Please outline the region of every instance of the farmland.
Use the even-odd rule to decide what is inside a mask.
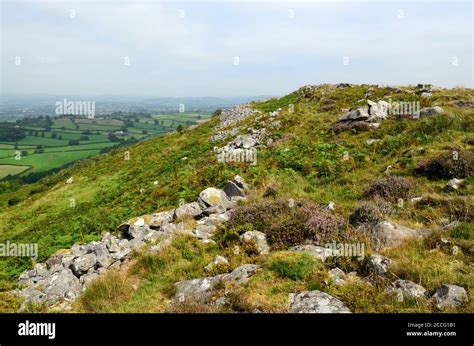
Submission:
[[[51,170],[59,168],[72,162],[90,157],[107,151],[114,147],[125,144],[147,139],[194,124],[200,120],[207,118],[210,114],[184,113],[155,115],[147,114],[107,116],[90,119],[82,117],[66,116],[55,118],[45,117],[27,118],[14,122],[0,122],[0,128],[5,135],[0,137],[0,179],[11,176],[24,177],[33,173],[46,173]]]

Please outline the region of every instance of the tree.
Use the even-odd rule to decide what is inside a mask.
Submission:
[[[148,133],[148,131],[146,130],[142,130],[142,134],[144,135],[147,135]]]
[[[183,128],[184,127],[180,124],[179,124],[176,129],[178,133],[179,132],[182,132]]]
[[[79,145],[80,144],[78,140],[71,140],[73,139],[69,140],[69,145],[71,146],[75,145]]]

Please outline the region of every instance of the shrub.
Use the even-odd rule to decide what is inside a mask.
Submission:
[[[427,177],[433,179],[465,178],[474,175],[474,153],[467,151],[460,151],[444,153],[434,157],[427,161],[420,162],[415,169],[416,173]]]
[[[316,244],[329,241],[333,241],[342,237],[344,239],[348,235],[344,233],[344,222],[338,217],[325,212],[321,211],[319,206],[309,201],[301,200],[297,200],[290,204],[287,200],[280,198],[235,208],[232,212],[228,224],[229,229],[246,224],[251,225],[253,229],[266,233],[267,240],[273,249],[284,249],[290,246],[296,245],[304,243],[309,244],[313,243]]]
[[[391,175],[385,178],[378,179],[369,184],[366,189],[364,195],[371,198],[378,197],[388,200],[395,203],[398,199],[408,199],[410,191],[412,187],[412,184],[407,178]]]
[[[294,280],[302,280],[306,278],[310,274],[314,268],[316,264],[315,259],[310,255],[306,253],[301,254],[279,254],[275,256],[276,258],[272,259],[269,265],[269,269],[274,272],[279,276],[283,278],[288,278]]]
[[[362,201],[359,205],[350,216],[349,219],[350,224],[355,226],[360,224],[373,223],[377,223],[383,220],[386,214],[389,214],[391,211],[391,207],[389,203],[379,198],[375,198],[374,200],[370,201]]]

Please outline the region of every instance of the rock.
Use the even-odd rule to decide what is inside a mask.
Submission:
[[[366,108],[361,108],[363,107],[355,109],[354,109],[346,113],[339,117],[338,121],[341,122],[341,121],[358,120],[367,120],[369,117],[368,109]]]
[[[383,275],[387,273],[392,262],[391,260],[379,254],[373,254],[368,258],[366,266],[367,266],[367,270],[371,273],[378,275]]]
[[[439,309],[450,308],[454,308],[458,307],[469,300],[465,289],[462,287],[454,285],[443,284],[437,289],[432,297],[435,301]]]
[[[228,265],[229,263],[227,259],[225,257],[221,256],[217,256],[203,269],[207,272],[211,272],[210,271],[217,266],[222,265]]]
[[[95,254],[91,253],[76,257],[72,262],[71,268],[75,275],[78,276],[85,274],[89,269],[95,266],[97,262],[97,258]]]
[[[174,218],[175,212],[175,210],[168,210],[170,211],[165,211],[157,213],[155,213],[151,215],[150,226],[152,228],[159,228],[163,226],[172,222]]]
[[[142,239],[145,234],[147,230],[147,226],[144,219],[140,218],[131,224],[128,230],[128,233],[131,239]]]
[[[289,293],[289,312],[292,313],[350,313],[351,311],[338,299],[328,294],[315,289],[314,291],[304,291],[300,293]]]
[[[247,282],[250,277],[255,274],[258,269],[261,268],[257,265],[251,264],[245,264],[238,267],[228,274],[222,274],[221,280],[225,281],[226,282],[232,282],[240,284]]]
[[[209,216],[213,214],[221,214],[226,212],[226,208],[222,205],[216,205],[204,209],[203,212],[204,215]],[[229,205],[231,205],[230,203]]]
[[[225,214],[213,214],[209,215],[209,217],[205,219],[203,224],[206,225],[216,225],[221,224],[229,220],[229,216],[226,212]]]
[[[464,180],[462,179],[452,178],[454,179],[449,180],[449,181],[446,186],[446,189],[449,191],[455,191],[459,189]]]
[[[266,236],[264,233],[257,231],[248,231],[241,235],[240,238],[244,243],[251,243],[255,244],[256,247],[259,254],[268,254],[270,250],[270,248],[266,240]]]
[[[48,270],[49,269],[55,265],[62,264],[62,257],[64,257],[60,254],[56,254],[51,256],[44,262]]]
[[[388,102],[382,100],[377,102],[372,102],[374,101],[367,100],[368,106],[369,104],[369,108],[368,112],[370,116],[367,120],[369,122],[378,122],[382,120],[385,120],[388,116],[390,105]]]
[[[445,113],[443,109],[442,108],[438,106],[433,106],[435,107],[430,107],[424,108],[414,114],[414,118],[418,118],[428,116],[436,115]]]
[[[46,295],[51,296],[55,296],[59,298],[63,298],[69,301],[74,300],[80,293],[81,289],[79,281],[70,269],[65,269],[61,271],[54,274],[48,278],[45,282],[44,287],[44,291]]]
[[[366,144],[368,145],[372,145],[371,144],[381,141],[378,139],[368,139],[367,141],[366,139]]]
[[[196,202],[191,202],[193,203],[188,203],[178,207],[175,211],[175,215],[176,219],[183,218],[181,217],[187,216],[196,217],[202,214],[202,211],[200,205]]]
[[[387,290],[390,292],[394,292],[398,294],[401,298],[409,297],[413,297],[417,298],[424,297],[426,292],[426,289],[419,285],[411,281],[407,280],[397,280],[392,282]]]
[[[236,175],[233,180],[233,181],[237,186],[245,191],[248,190],[248,185],[245,183],[244,178],[238,175]]]
[[[85,290],[90,284],[93,281],[99,277],[99,274],[95,273],[89,273],[82,276],[81,276],[79,280],[83,290]]]
[[[211,238],[216,229],[216,226],[210,225],[198,225],[196,228],[191,231],[191,235],[198,238],[202,239],[206,239]]]
[[[432,95],[432,93],[428,92],[423,92],[419,95],[422,97],[431,97]]]
[[[289,251],[296,252],[304,252],[308,253],[314,257],[324,262],[325,261],[327,257],[329,257],[333,255],[331,249],[319,246],[311,245],[299,245],[293,247],[289,249]]]
[[[230,282],[240,284],[244,283],[248,280],[250,276],[254,274],[259,267],[255,265],[245,264],[235,269],[230,273],[217,275],[212,277],[199,278],[195,279],[182,281],[175,283],[176,291],[175,295],[173,299],[175,303],[197,302],[196,301],[204,303],[208,301],[213,291],[220,282]]]
[[[397,224],[386,221],[382,221],[375,225],[375,227],[371,230],[370,235],[373,241],[378,249],[386,247],[390,247],[399,245],[406,239],[414,237],[420,237],[429,233],[429,230],[416,230]]]
[[[231,181],[228,181],[225,185],[223,189],[223,190],[229,199],[236,196],[240,197],[244,197],[246,195],[245,194],[242,188],[238,186],[235,182]]]
[[[346,283],[346,277],[347,277],[346,273],[339,268],[336,267],[336,268],[331,269],[329,272],[329,276],[331,280],[332,283],[336,285],[342,285]]]
[[[97,248],[95,252],[97,259],[97,263],[98,267],[108,268],[114,261],[114,260],[107,249],[105,243],[101,243]]]
[[[206,189],[200,193],[199,198],[199,204],[205,208],[217,205],[221,205],[228,210],[227,206],[228,208],[230,201],[227,197],[224,191],[214,188],[211,187]]]

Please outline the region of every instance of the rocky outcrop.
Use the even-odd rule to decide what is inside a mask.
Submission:
[[[338,122],[332,126],[332,129],[338,131],[348,129],[365,130],[378,127],[381,121],[385,120],[389,116],[390,106],[388,102],[381,100],[376,102],[367,99],[367,106],[357,108],[350,110],[339,117]]]
[[[233,207],[237,200],[244,198],[247,187],[242,177],[238,176],[227,183],[225,189],[230,195],[223,190],[215,188],[208,188],[201,192],[198,201],[184,204],[174,209],[134,218],[118,227],[118,237],[109,233],[104,234],[101,240],[85,244],[75,244],[71,249],[55,254],[48,258],[44,264],[36,264],[32,270],[28,270],[22,273],[19,278],[19,283],[27,287],[14,292],[25,298],[21,310],[31,303],[44,303],[49,306],[64,302],[69,302],[77,298],[84,289],[94,280],[109,269],[118,268],[127,261],[132,251],[151,243],[150,252],[159,251],[170,243],[169,238],[179,234],[187,234],[197,238],[204,242],[212,242],[211,238],[216,229],[216,225],[220,224],[228,220],[227,211]],[[218,276],[222,279],[238,282],[243,281],[256,270],[252,265],[238,267],[231,273]],[[186,229],[185,225],[179,220],[184,217],[191,217],[196,219],[196,226],[191,229]],[[192,283],[191,287],[210,287],[214,281],[210,279],[203,279]],[[215,265],[224,261],[217,257],[211,264]]]
[[[316,290],[312,291],[306,291],[299,293],[290,293],[289,298],[289,312],[292,313],[351,313],[348,307],[338,299],[326,293]]]

